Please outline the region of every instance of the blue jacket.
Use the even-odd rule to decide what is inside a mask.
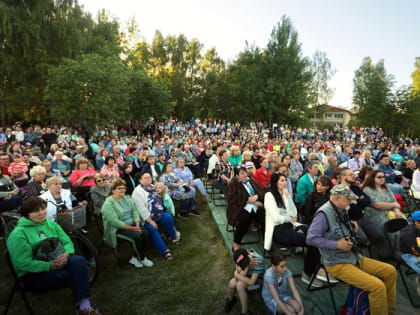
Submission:
[[[386,181],[387,184],[391,184],[395,183],[396,175],[394,171],[391,167],[390,165],[386,166],[385,166],[381,163],[379,163],[378,166],[378,170],[382,171],[384,173]]]
[[[64,160],[62,160],[62,162],[66,167],[67,169],[72,170],[72,166],[71,165],[68,161]],[[51,168],[54,169],[58,170],[57,165],[57,161],[55,160],[54,159],[51,163]]]

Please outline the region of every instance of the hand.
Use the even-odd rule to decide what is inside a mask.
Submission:
[[[142,231],[140,227],[132,226],[128,229],[139,234],[142,234]]]
[[[158,226],[154,220],[150,219],[150,221],[148,221],[149,224],[153,226],[156,230],[158,230]]]
[[[64,267],[67,264],[69,255],[71,254],[67,253],[64,253],[56,257],[56,258],[51,264],[50,269],[53,270],[60,269]]]
[[[17,192],[15,191],[11,191],[8,193],[12,196],[13,196],[17,195]]]
[[[248,198],[248,203],[254,204],[258,199],[258,195],[254,195],[254,196]]]
[[[394,210],[395,214],[395,217],[398,218],[402,218],[402,214],[399,208],[395,208]]]
[[[349,241],[344,238],[342,238],[337,241],[336,242],[336,248],[342,250],[346,252],[350,251],[353,245],[353,243]]]
[[[291,221],[293,222],[297,222],[297,218],[299,217],[296,216],[291,216]]]
[[[289,196],[289,193],[286,187],[282,189],[282,193],[287,197]]]
[[[352,220],[350,222],[352,226],[354,231],[357,233],[358,231],[358,225],[356,221]]]
[[[394,208],[400,209],[400,204],[398,202],[394,202],[394,204],[393,202]]]

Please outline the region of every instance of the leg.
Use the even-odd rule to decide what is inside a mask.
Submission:
[[[302,309],[300,304],[295,300],[294,299],[290,299],[286,305],[290,307],[292,311],[292,313],[296,313],[296,314],[300,312],[301,312]]]
[[[188,213],[188,199],[181,199],[179,200],[180,202],[180,214],[183,215],[187,215]]]
[[[419,274],[420,274],[420,260],[417,258],[418,257],[411,254],[402,254],[402,258],[407,265],[412,269]]]
[[[232,278],[229,282],[228,287],[228,298],[232,301],[235,295],[237,282],[236,278]]]
[[[387,292],[385,284],[378,278],[359,267],[349,264],[338,264],[333,266],[325,266],[328,273],[345,282],[356,287],[369,292],[369,301],[371,314],[374,315],[388,314]],[[367,259],[365,256],[363,260]],[[396,278],[396,272],[395,274],[395,280]]]
[[[193,187],[189,186],[191,191],[192,197],[193,198],[195,198],[196,194],[196,189]]]
[[[367,217],[364,217],[358,221],[359,227],[361,227],[364,233],[366,233],[367,239],[373,243],[379,243],[386,240],[383,231]]]
[[[245,282],[241,281],[237,281],[236,288],[240,300],[241,306],[241,311],[242,313],[246,313],[248,310],[248,302],[247,289],[248,285]]]
[[[144,227],[146,228],[150,235],[152,242],[154,243],[158,250],[160,254],[162,254],[169,249],[167,247],[166,245],[163,241],[161,236],[158,230],[151,225],[147,222],[145,222]]]
[[[117,237],[119,237],[128,240],[133,243],[133,249],[139,261],[141,261],[144,259],[143,250],[143,236],[133,231],[126,230],[122,229],[118,229],[120,230],[117,230]]]
[[[172,217],[171,215],[165,212],[163,212],[162,216],[158,223],[164,225],[165,227],[165,231],[168,238],[175,238],[176,236],[173,218]]]
[[[244,235],[247,233],[249,227],[252,222],[252,215],[248,212],[246,210],[242,209],[239,213],[238,218],[238,222],[236,228],[234,232],[234,247],[235,250],[240,247],[240,244]],[[235,247],[236,245],[237,247],[236,249]]]
[[[320,262],[321,257],[318,248],[313,247],[308,245],[306,254],[304,256],[304,271],[306,275],[310,276],[315,272],[317,267]]]
[[[254,216],[254,220],[261,226],[262,233],[264,236],[265,230],[265,210],[262,208],[258,208],[257,212]]]
[[[194,179],[193,181],[193,185],[198,189],[203,197],[207,195],[207,193],[201,180],[199,179]]]
[[[300,233],[296,231],[291,223],[284,223],[284,224],[276,226],[274,230],[273,239],[277,242],[286,246],[306,246],[306,233]]]

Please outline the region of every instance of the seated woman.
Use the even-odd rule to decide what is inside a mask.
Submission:
[[[47,190],[47,188],[45,184],[44,184],[46,173],[46,169],[42,166],[37,166],[39,165],[35,166],[30,170],[30,174],[31,178],[28,183],[26,187],[26,194],[29,196],[39,196]]]
[[[51,161],[50,161],[46,159],[41,162],[41,166],[43,166],[44,167],[46,171],[45,178],[47,179],[51,177],[62,177],[60,172],[58,170],[52,169],[52,166]]]
[[[242,157],[239,146],[234,145],[229,148],[229,155],[228,160],[232,165],[233,168],[239,166],[242,160]]]
[[[168,161],[164,163],[163,174],[160,178],[160,181],[164,183],[169,189],[169,194],[172,199],[180,201],[180,209],[179,216],[182,218],[188,218],[188,213],[198,216],[201,214],[195,209],[195,201],[192,194],[192,191],[187,184],[182,181],[178,176],[174,174],[173,169],[172,163]]]
[[[259,160],[261,167],[262,168],[257,169],[254,175],[253,174],[253,179],[255,179],[262,188],[266,188],[270,186],[270,182],[271,172],[268,168],[269,164],[267,158],[263,157],[262,156]]]
[[[139,184],[134,191],[132,197],[141,219],[144,224],[145,229],[147,229],[153,242],[162,256],[167,260],[171,260],[172,256],[170,251],[162,239],[158,229],[158,225],[163,225],[165,228],[166,235],[170,243],[175,244],[179,242],[180,234],[177,235],[174,225],[173,217],[169,213],[165,212],[163,202],[160,195],[155,190],[152,184],[152,178],[150,174],[146,172],[141,172],[138,176]]]
[[[124,162],[124,163],[121,169],[122,171],[122,173],[121,177],[126,183],[127,187],[126,194],[131,196],[131,195],[134,190],[136,186],[135,180],[133,176],[132,177],[133,166],[131,162]]]
[[[150,155],[146,157],[146,163],[144,166],[142,171],[148,172],[152,177],[153,182],[155,182],[160,175],[161,173],[161,171],[158,165],[156,165],[156,160],[154,156]]]
[[[304,218],[304,223],[309,225],[312,221],[314,215],[320,206],[329,201],[330,196],[329,192],[333,186],[331,179],[325,175],[320,175],[316,180],[314,184],[314,190],[307,196],[305,201],[303,210]]]
[[[109,155],[109,152],[107,148],[102,148],[100,151],[100,153],[96,155],[95,159],[96,161],[96,165],[99,171],[100,170],[101,170],[104,165],[106,157],[110,156]]]
[[[97,315],[104,314],[99,311],[92,308],[89,297],[89,284],[88,269],[84,257],[74,255],[74,247],[70,239],[58,224],[47,219],[47,205],[46,201],[38,197],[30,197],[23,202],[20,210],[22,217],[19,221],[17,226],[12,232],[7,240],[7,245],[12,263],[21,284],[28,290],[36,292],[42,292],[64,288],[70,288],[72,292],[74,304],[77,309],[77,314],[95,314]],[[45,242],[47,244],[52,243],[57,244],[54,251],[46,252],[47,246],[41,246]],[[39,248],[38,252],[35,248]]]
[[[228,202],[226,214],[228,223],[236,228],[234,232],[234,242],[233,249],[236,250],[240,247],[242,239],[247,232],[252,222],[255,221],[261,226],[263,232],[265,228],[265,213],[263,207],[264,195],[262,187],[253,179],[248,177],[247,169],[243,166],[239,168],[235,168],[236,175],[228,185],[228,189],[227,198]]]
[[[3,169],[4,168],[0,167],[0,211],[18,209],[22,201],[19,195],[19,189],[11,179],[7,175],[3,175]]]
[[[370,199],[372,201],[370,206],[365,207],[364,211],[364,215],[368,218],[381,229],[387,221],[389,216],[393,218],[399,218],[403,217],[400,206],[391,190],[388,187],[385,180],[385,176],[383,172],[379,170],[373,170],[368,176],[362,187],[363,190]],[[386,256],[389,252],[389,246],[383,241],[379,246],[378,251],[379,249],[380,254]],[[397,243],[398,245],[399,232],[395,233],[389,234],[391,241],[395,247],[393,248],[398,248]],[[382,239],[386,239],[383,235]]]
[[[62,177],[67,181],[69,177],[72,169],[71,164],[67,161],[63,159],[64,154],[63,151],[58,150],[60,151],[56,151],[54,156],[55,158],[51,163],[51,168],[59,171]]]
[[[297,222],[297,210],[292,198],[286,187],[287,181],[285,174],[276,172],[272,174],[271,182],[272,184],[269,190],[265,195],[264,202],[265,214],[265,226],[266,226],[264,242],[264,249],[270,252],[272,245],[272,240],[284,246],[293,246],[306,247],[308,249],[304,258],[304,269],[302,273],[302,281],[309,283],[311,276],[314,272],[320,259],[320,255],[317,249],[311,246],[307,246],[306,241],[306,237],[308,226]],[[315,279],[312,285],[320,287],[322,284],[319,280]]]
[[[100,171],[101,174],[105,174],[111,183],[114,178],[118,178],[120,175],[119,176],[118,166],[116,165],[116,161],[114,157],[112,156],[108,156],[105,160],[104,164],[101,170]]]
[[[224,194],[226,194],[228,185],[232,179],[234,175],[234,171],[232,166],[230,162],[228,160],[228,152],[225,150],[221,150],[219,154],[220,158],[220,159],[216,164],[214,171],[214,186],[218,189]]]
[[[292,182],[292,185],[296,186],[299,178],[302,176],[303,172],[303,167],[300,161],[300,154],[298,150],[294,150],[291,154],[291,159],[289,164],[289,168],[290,178]]]
[[[279,162],[279,156],[277,151],[273,151],[268,154],[268,160],[269,164],[268,169],[272,172],[275,165],[275,164]]]
[[[86,200],[85,194],[89,192],[91,187],[95,185],[94,176],[96,175],[96,171],[91,167],[89,161],[85,158],[81,157],[77,159],[75,169],[72,173],[69,179],[71,183],[73,189],[77,194],[77,198],[80,200]]]
[[[91,194],[91,198],[93,202],[94,209],[94,213],[95,215],[99,215],[104,202],[109,195],[110,189],[110,185],[108,182],[106,175],[100,173],[95,175],[94,179],[96,185],[91,187],[90,190]]]
[[[185,167],[185,162],[183,158],[179,158],[176,160],[176,164],[177,168],[173,171],[183,182],[188,184],[192,192],[193,199],[194,197],[195,199],[196,191],[195,187],[196,188],[198,189],[206,202],[211,202],[211,200],[208,196],[201,179],[197,178],[198,179],[193,179],[193,175],[191,171],[188,167]]]
[[[117,238],[121,238],[130,241],[133,246],[133,250],[135,254],[128,262],[138,268],[145,267],[152,267],[154,263],[146,258],[143,253],[143,247],[144,239],[147,235],[147,231],[145,231],[141,228],[139,214],[130,196],[125,196],[126,186],[125,181],[119,178],[117,178],[112,181],[110,190],[110,195],[105,201],[101,209],[104,227],[103,241],[115,249],[117,245]]]
[[[57,209],[56,205],[60,204],[64,204],[65,209],[72,209],[79,204],[76,198],[72,196],[71,191],[66,189],[62,189],[62,185],[64,181],[61,177],[51,177],[45,181],[48,188],[48,191],[39,196],[47,202],[47,219],[52,221],[56,221]]]
[[[284,163],[280,162],[275,165],[273,173],[275,172],[279,172],[285,175],[287,179],[287,184],[286,186],[288,191],[291,196],[293,196],[293,185],[291,180],[289,176],[289,171],[287,165]]]

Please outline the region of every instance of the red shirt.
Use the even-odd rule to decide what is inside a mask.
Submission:
[[[267,174],[264,174],[263,168],[262,167],[258,169],[257,169],[254,175],[253,176],[254,180],[255,180],[264,188],[268,187],[270,184],[271,171],[267,169]]]

